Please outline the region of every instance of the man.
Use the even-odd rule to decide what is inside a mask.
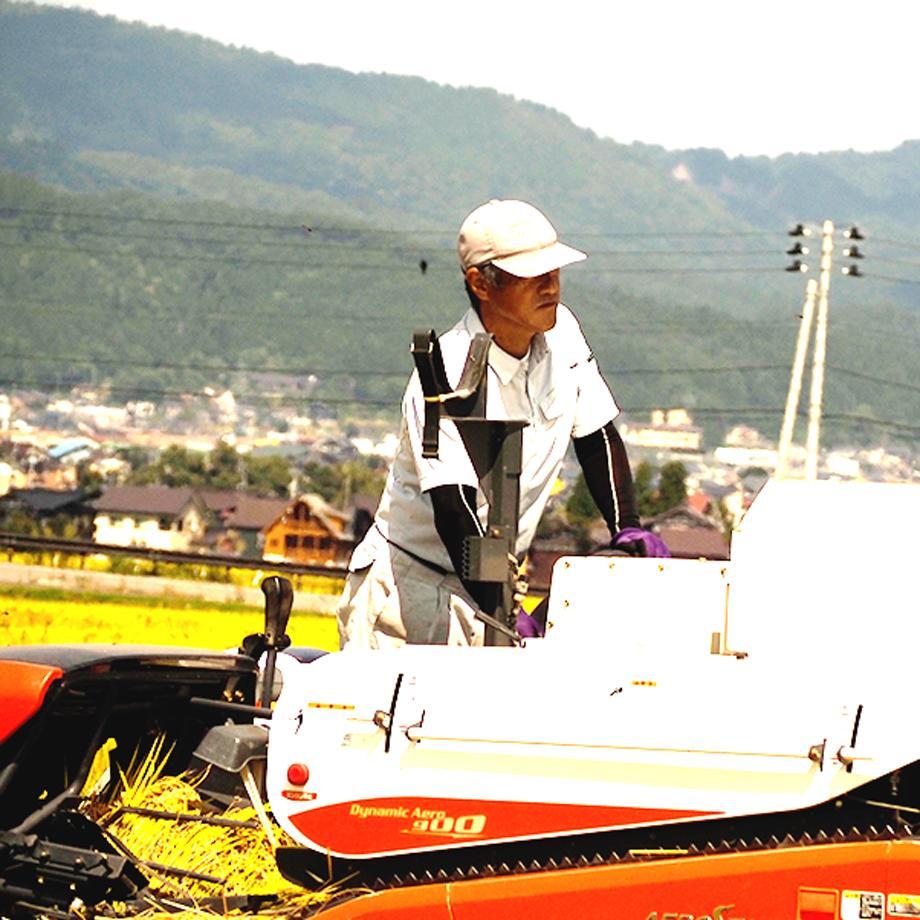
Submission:
[[[549,220],[533,206],[517,200],[493,200],[473,211],[461,225],[457,249],[472,309],[440,341],[448,381],[456,386],[473,336],[485,330],[493,337],[489,352],[486,417],[496,419],[524,419],[530,424],[524,429],[517,556],[522,559],[531,542],[571,440],[590,491],[608,525],[614,545],[640,555],[666,554],[666,548],[652,535],[639,529],[633,485],[625,450],[613,422],[619,411],[574,315],[560,301],[560,268],[586,258],[585,254],[560,242]],[[454,422],[441,418],[438,459],[422,458],[424,400],[418,374],[413,374],[404,397],[400,443],[372,529],[354,551],[338,616],[341,646],[378,648],[411,643],[482,644],[483,626],[474,616],[484,592],[483,584],[460,579],[465,536],[482,534],[487,510],[477,489],[478,481]]]

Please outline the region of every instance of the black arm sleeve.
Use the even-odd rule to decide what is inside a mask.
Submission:
[[[482,528],[476,514],[476,488],[464,485],[446,485],[434,487],[427,492],[432,502],[436,530],[446,549],[458,576],[466,589],[480,607],[487,606],[491,595],[491,585],[481,582],[470,581],[462,576],[463,568],[463,551],[465,536],[482,536]]]
[[[581,467],[589,490],[613,537],[623,528],[640,526],[633,481],[625,447],[612,421],[593,433],[573,441],[576,455]]]

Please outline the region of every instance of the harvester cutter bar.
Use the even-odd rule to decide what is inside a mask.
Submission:
[[[891,806],[875,807],[843,799],[800,811],[700,821],[446,849],[364,859],[351,859],[329,856],[302,848],[279,848],[276,855],[280,872],[289,880],[312,888],[320,878],[378,891],[390,888],[633,862],[841,843],[920,839],[920,822],[909,823]]]
[[[22,834],[15,832],[0,832],[0,904],[7,901],[40,904],[45,906],[66,905],[78,897],[88,904],[111,899],[127,900],[147,885],[147,880],[130,858],[113,853],[101,852],[93,847],[65,845],[35,834]]]

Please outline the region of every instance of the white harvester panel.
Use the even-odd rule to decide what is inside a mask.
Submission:
[[[724,561],[593,556],[560,558],[554,566],[546,642],[584,647],[599,643],[641,656],[696,658],[723,651],[729,567]]]
[[[920,486],[789,482],[768,484],[736,532],[731,562],[613,557],[563,558],[555,567],[546,638],[526,641],[521,647],[474,648],[425,646],[334,653],[305,666],[278,656],[285,682],[272,719],[267,782],[273,813],[294,840],[321,853],[359,858],[725,817],[796,811],[833,800],[917,761],[914,709],[918,631],[916,542],[908,531],[920,517]]]
[[[899,679],[916,672],[917,652],[920,647],[920,543],[917,539],[917,525],[920,520],[920,485],[887,483],[852,483],[825,481],[772,481],[767,483],[733,534],[732,545],[729,642],[737,648],[788,670],[796,668],[826,671],[826,681],[848,687],[891,688]]]

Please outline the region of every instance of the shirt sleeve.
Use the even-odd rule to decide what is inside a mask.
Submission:
[[[425,402],[417,373],[413,373],[403,399],[403,412],[413,459],[418,477],[420,491],[427,492],[436,487],[447,485],[463,485],[477,488],[478,479],[456,424],[442,414],[439,427],[439,458],[425,458],[422,454],[422,445],[425,410]]]
[[[612,422],[608,422],[597,431],[580,438],[573,439],[574,448],[590,493],[608,526],[612,539],[623,529],[640,526],[633,480],[624,444]]]
[[[569,327],[567,337],[570,343],[569,360],[571,371],[575,379],[577,394],[576,410],[573,425],[572,438],[580,438],[596,431],[617,417],[620,411],[608,385],[601,372],[596,359],[582,331],[578,321],[568,309],[564,320]]]

